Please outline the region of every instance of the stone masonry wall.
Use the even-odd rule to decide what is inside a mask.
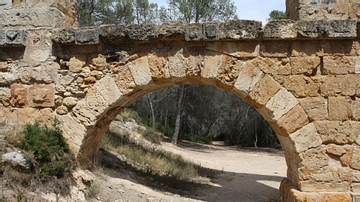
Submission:
[[[289,19],[296,20],[304,20],[308,21],[313,20],[356,20],[360,18],[360,0],[286,0],[286,13]]]
[[[120,111],[141,96],[160,88],[173,85],[192,83],[200,83],[219,87],[232,92],[256,108],[273,127],[284,149],[288,170],[287,179],[283,181],[280,191],[283,198],[287,201],[351,201],[351,194],[360,193],[360,115],[359,111],[360,89],[359,67],[360,61],[360,44],[356,21],[314,21],[310,22],[276,21],[269,23],[263,28],[260,22],[252,21],[232,21],[224,23],[191,24],[171,23],[159,26],[149,25],[107,26],[76,29],[72,28],[51,30],[47,29],[10,29],[0,30],[0,98],[1,123],[11,125],[21,125],[39,118],[49,124],[55,116],[62,121],[64,133],[72,150],[83,165],[88,165],[99,157],[98,150],[102,136],[113,119]]]
[[[72,28],[76,23],[66,18],[74,19],[72,13],[61,8],[71,8],[71,1],[22,2],[2,0],[0,5],[0,126],[11,128],[39,119],[49,124],[55,116],[61,120],[65,137],[80,163],[85,166],[95,163],[100,156],[98,150],[103,135],[110,123],[119,112],[141,96],[160,88],[174,85],[194,83],[216,86],[234,93],[258,110],[274,129],[285,153],[288,172],[280,187],[280,195],[284,201],[302,201],[331,202],[356,200],[360,192],[360,39],[357,18],[358,2],[353,0],[307,1],[286,1],[293,19],[303,21],[271,21],[264,27],[258,21],[232,21],[221,23],[190,24],[170,23],[158,26],[150,25],[106,26],[81,28]],[[310,21],[315,19],[341,19]]]

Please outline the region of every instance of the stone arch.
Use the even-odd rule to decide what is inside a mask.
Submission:
[[[322,142],[320,137],[305,111],[295,96],[280,84],[272,74],[267,73],[261,67],[266,59],[252,55],[239,56],[234,48],[235,42],[219,43],[215,42],[205,46],[186,46],[159,48],[133,53],[122,51],[118,53],[123,59],[109,65],[114,65],[111,74],[106,74],[89,88],[85,97],[77,102],[68,115],[57,115],[64,124],[64,133],[77,157],[83,165],[87,165],[98,158],[97,153],[103,135],[111,122],[119,112],[141,96],[164,87],[183,84],[202,84],[215,86],[233,93],[259,111],[275,130],[284,150],[288,167],[288,178],[293,184],[298,185],[302,158],[300,153],[312,148],[318,147]],[[105,61],[102,55],[94,56],[92,60],[95,66],[97,60]]]

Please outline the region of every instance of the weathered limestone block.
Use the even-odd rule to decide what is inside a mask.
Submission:
[[[120,91],[117,86],[114,78],[108,75],[107,75],[98,82],[93,87],[97,93],[99,93],[106,102],[111,106],[116,103],[117,100],[122,97],[122,93]]]
[[[292,182],[285,178],[285,179],[282,180],[279,190],[282,201],[290,202],[302,202],[306,201],[313,202],[317,202],[319,198],[318,194],[313,192],[302,192],[297,189],[297,188]]]
[[[299,98],[299,102],[303,109],[304,109],[310,120],[325,120],[328,118],[327,107],[326,99],[325,99],[322,97],[308,97],[300,99]]]
[[[297,153],[301,153],[305,151],[311,151],[308,149],[319,147],[322,143],[322,141],[319,134],[318,134],[316,129],[313,123],[310,123],[290,135],[290,138],[294,141],[295,149]],[[324,153],[323,151],[315,150],[313,150],[313,153],[316,154],[321,153],[322,159],[327,159],[326,157],[322,156]],[[311,167],[314,166],[309,164],[313,162],[306,162],[304,157],[303,159],[303,163],[301,163],[307,167]],[[324,161],[323,164],[325,165],[328,163]],[[304,153],[305,157],[308,154]]]
[[[313,78],[300,75],[292,75],[294,76],[287,77],[284,81],[283,86],[296,97],[302,98],[303,97],[313,97],[318,96],[318,92],[320,84]]]
[[[29,170],[32,168],[32,163],[30,159],[26,154],[22,153],[20,151],[18,152],[13,152],[2,154],[1,159],[1,163],[3,163],[5,165],[9,165],[13,167],[14,169]]]
[[[284,58],[288,57],[290,53],[289,52],[290,43],[286,41],[265,41],[261,47],[260,48],[260,56],[265,57],[273,57]]]
[[[197,23],[195,24],[190,24],[185,26],[185,40],[188,41],[198,41],[204,39],[203,32],[202,24]]]
[[[93,76],[87,76],[89,77],[85,77],[84,80],[85,83],[96,83],[97,79]]]
[[[212,42],[208,44],[207,43],[206,50],[210,51],[214,51],[216,54],[223,55],[228,55],[240,58],[253,58],[259,56],[259,51],[260,47],[259,47],[258,43],[250,42]]]
[[[165,23],[159,26],[157,31],[159,39],[166,40],[164,39],[170,40],[174,40],[179,38],[183,38],[185,33],[185,24],[181,22],[168,22],[170,23]]]
[[[268,111],[268,115],[271,119],[276,120],[280,119],[280,118],[298,104],[298,102],[296,98],[284,88],[280,88],[280,90],[267,102],[265,107]]]
[[[340,202],[338,201],[345,202],[350,202],[352,201],[352,197],[350,193],[346,193],[347,192],[343,193],[319,193],[319,197],[321,202],[323,201],[326,202]]]
[[[323,59],[323,74],[330,74],[341,75],[354,73],[356,64],[359,64],[360,57],[348,56],[324,56]]]
[[[212,79],[217,78],[218,74],[218,70],[221,68],[223,60],[223,55],[216,52],[214,51],[208,50],[205,52],[204,59],[204,67],[201,73],[201,77],[203,78],[207,78]]]
[[[11,73],[4,72],[0,72],[0,86],[7,86],[11,84],[12,83],[13,83],[18,79],[17,76]]]
[[[97,70],[101,71],[106,69],[107,68],[107,64],[106,59],[104,56],[99,54],[99,55],[93,58],[92,57],[91,64],[91,70]]]
[[[211,40],[218,40],[219,36],[218,31],[219,33],[219,26],[221,26],[217,23],[211,22],[207,23],[204,23],[202,27],[203,29],[203,31],[204,39]]]
[[[97,29],[77,29],[75,33],[75,43],[79,45],[92,44],[98,44],[99,42],[99,30]]]
[[[143,57],[139,58],[134,61],[129,63],[128,66],[133,76],[135,83],[139,86],[143,86],[152,83],[152,79],[149,66],[147,55]]]
[[[344,121],[346,122],[338,121],[314,121],[315,125],[318,132],[320,134],[324,144],[331,143],[337,144],[339,145],[350,144],[354,143],[360,133],[360,124],[359,122],[351,121]]]
[[[326,153],[326,151],[325,146],[321,146],[321,139],[319,138],[317,133],[314,134],[315,131],[311,123],[310,126],[304,130],[305,134],[297,133],[293,134],[293,138],[297,138],[298,143],[300,145],[294,144],[296,148],[299,151],[303,151],[299,155],[302,160],[301,165],[302,168],[312,172],[315,171],[315,172],[329,165],[329,157]],[[313,142],[307,142],[297,137],[302,134],[304,138],[310,140],[315,141]]]
[[[228,56],[224,56],[223,58],[222,67],[218,70],[218,74],[217,79],[218,80],[228,88],[227,86],[230,86],[231,89],[238,77],[240,70],[243,68],[244,64],[242,61],[238,61],[232,57]]]
[[[24,61],[33,66],[37,66],[49,59],[52,53],[52,51],[51,32],[48,30],[28,30],[27,32],[26,43],[25,42],[26,48],[24,54]]]
[[[165,78],[165,67],[167,63],[167,62],[166,58],[167,54],[166,52],[160,52],[160,53],[148,55],[148,61],[152,79],[154,82]]]
[[[352,96],[356,95],[359,90],[360,85],[360,76],[358,75],[340,75],[336,76],[329,76],[322,78],[323,82],[320,86],[320,91],[321,95],[326,96],[335,96],[339,94],[341,95],[348,96]]]
[[[17,46],[23,46],[25,45],[26,35],[25,30],[21,29],[8,29],[6,30],[5,31],[5,41],[4,41],[6,45]]]
[[[354,47],[357,44],[352,40],[324,40],[326,41],[321,41],[322,54],[319,54],[319,56],[329,56],[334,55],[343,56],[341,55],[350,56],[357,56],[358,52]]]
[[[323,55],[323,50],[321,45],[321,41],[293,41],[295,42],[291,43],[291,57],[303,57],[307,56],[310,57],[314,57],[318,56]]]
[[[77,104],[77,100],[79,99],[72,97],[68,97],[64,98],[62,102],[64,106],[68,107],[66,108],[71,108],[75,106]]]
[[[74,117],[77,121],[85,125],[83,126],[89,127],[95,124],[97,120],[97,116],[106,108],[107,104],[102,98],[98,96],[87,96],[86,101],[85,99],[81,100],[78,101],[77,105],[73,107],[72,113]],[[62,108],[60,112],[62,114],[64,109],[66,108]]]
[[[335,167],[329,166],[329,168],[320,172],[312,174],[307,176],[308,178],[305,180],[311,180],[317,182],[336,182],[351,181],[352,179],[352,169],[348,167]]]
[[[357,1],[352,1],[330,0],[325,1],[321,0],[297,0],[293,1],[287,1],[286,4],[287,15],[290,19],[297,20],[303,20],[307,21],[319,19],[340,20],[358,19],[360,13],[358,7]]]
[[[320,64],[320,58],[318,57],[292,57],[290,58],[291,64],[291,72],[293,75],[302,74],[311,76],[312,75],[316,74],[317,71],[321,71],[319,70]]]
[[[338,121],[342,121],[351,119],[351,99],[348,97],[329,97],[328,100],[329,119],[331,120]]]
[[[352,118],[355,120],[360,121],[360,99],[358,98],[354,98],[356,99],[352,101],[351,110],[352,108]]]
[[[219,39],[235,39],[237,40],[242,39],[256,39],[259,35],[262,30],[262,24],[260,21],[244,20],[235,20],[231,21],[228,21],[220,24],[219,37]]]
[[[290,75],[291,73],[291,69],[290,62],[289,58],[262,58],[258,57],[249,61],[255,66],[259,68],[264,72],[268,74],[275,75]]]
[[[45,28],[50,28],[65,27],[66,23],[66,20],[64,20],[64,16],[58,9],[50,8],[33,8],[31,9],[24,9],[16,10],[18,9],[2,10],[0,17],[0,28],[4,28],[8,27],[15,28],[36,28],[40,27]]]
[[[256,104],[258,106],[254,106],[257,107],[264,106],[280,89],[281,88],[280,84],[275,81],[271,76],[267,75],[265,75],[262,79],[257,82],[253,89],[249,94],[249,98],[255,102],[254,105]]]
[[[165,69],[165,77],[168,78],[173,77],[178,78],[182,78],[186,77],[186,60],[182,49],[178,49],[180,50],[175,50],[169,51],[168,56],[168,64],[166,68]]]
[[[357,22],[354,20],[333,20],[331,21],[320,20],[316,21],[299,21],[295,23],[295,26],[297,30],[299,35],[306,38],[353,38],[357,36],[356,30]]]
[[[344,199],[344,201],[352,202],[351,201],[351,197],[349,201],[348,198],[349,200],[350,193],[348,193],[350,185],[350,183],[348,182],[322,182],[306,181],[303,181],[299,182],[299,187],[302,192],[346,192],[344,193],[338,193],[340,199]],[[340,200],[336,198],[334,198],[333,202],[338,201]]]
[[[51,38],[54,42],[64,44],[71,44],[75,43],[75,29],[69,29],[62,28],[58,29],[54,29],[52,33]]]
[[[157,37],[156,26],[157,25],[151,24],[144,24],[136,25],[138,24],[134,24],[126,26],[126,30],[127,34],[129,37],[131,39],[140,41],[149,40],[153,39]]]
[[[297,31],[294,27],[294,21],[290,20],[283,20],[275,21],[277,20],[268,21],[264,28],[264,32],[263,37],[267,39],[267,38],[272,39],[292,39],[297,37]]]
[[[30,87],[29,86],[28,93],[27,102],[29,107],[54,107],[55,105],[55,87],[52,85],[34,85]]]
[[[240,72],[239,71],[239,75],[234,85],[234,89],[235,87],[236,94],[240,94],[241,97],[245,98],[251,91],[259,80],[263,77],[263,73],[259,68],[255,67],[252,63],[246,62],[245,62],[244,66]]]
[[[131,72],[128,67],[129,66],[122,66],[118,67],[118,72],[119,73],[115,74],[115,81],[118,87],[122,94],[127,95],[125,94],[130,94],[132,91],[136,86],[136,84],[133,77]]]
[[[76,57],[72,57],[67,63],[66,61],[66,65],[69,67],[69,71],[74,73],[78,73],[82,71],[83,66],[86,64],[84,60],[82,59],[84,58],[79,59]]]
[[[83,139],[85,136],[86,129],[82,123],[76,121],[76,118],[73,117],[69,114],[66,115],[59,116],[55,116],[60,120],[62,124],[60,126],[63,131],[63,135],[67,141],[72,152],[74,152],[75,156],[78,156],[78,153],[80,148],[82,144]]]
[[[68,113],[68,108],[65,106],[60,106],[56,108],[56,113],[60,115],[64,115]]]
[[[352,160],[350,164],[350,167],[357,170],[360,170],[360,146],[356,145],[357,146],[354,146],[352,154]]]
[[[28,94],[27,89],[26,87],[22,85],[14,84],[15,85],[11,85],[11,96],[10,103],[12,107],[23,107],[27,105],[28,104],[27,97]]]
[[[349,145],[348,147],[334,144],[329,144],[326,149],[327,153],[332,154],[330,155],[341,156],[344,154],[348,151]]]
[[[300,105],[297,105],[288,112],[277,121],[277,126],[272,128],[277,131],[277,134],[282,135],[288,135],[292,133],[301,128],[307,124],[309,120],[307,115],[303,109]]]
[[[351,186],[351,192],[359,193],[360,191],[360,183],[352,183]]]

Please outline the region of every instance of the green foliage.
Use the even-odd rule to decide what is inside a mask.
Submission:
[[[16,197],[16,201],[19,202],[28,202],[28,199],[24,196],[22,192],[18,190]]]
[[[20,140],[22,149],[29,152],[32,152],[35,158],[37,164],[35,169],[40,178],[43,179],[49,176],[55,176],[59,178],[63,177],[67,167],[64,165],[71,165],[67,163],[71,160],[71,156],[69,153],[69,147],[62,135],[62,131],[59,127],[60,122],[55,118],[52,127],[49,127],[45,125],[41,125],[39,121],[37,121],[33,124],[26,124],[22,131],[24,135]]]
[[[268,21],[277,20],[287,19],[286,13],[282,11],[276,10],[274,10],[269,13],[269,18],[267,19]]]
[[[198,134],[194,135],[185,134],[183,138],[183,139],[193,142],[195,142],[203,144],[210,144],[212,143],[212,139],[209,137],[202,134]]]
[[[150,127],[147,127],[146,129],[142,131],[142,134],[144,138],[151,142],[155,144],[160,144],[161,140],[161,136],[156,132],[156,130]]]
[[[225,21],[237,18],[236,13],[236,8],[233,2],[229,0],[223,0],[219,1],[215,0],[206,0],[202,1],[196,0],[169,0],[169,8],[161,10],[161,12],[165,12],[160,14],[162,22],[171,21],[181,21],[187,23],[212,22],[210,21]]]

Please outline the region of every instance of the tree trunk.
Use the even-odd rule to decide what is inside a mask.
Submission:
[[[175,124],[175,128],[172,139],[172,144],[177,145],[178,139],[180,128],[181,118],[182,104],[184,93],[184,85],[181,85],[179,89],[179,97],[178,101],[177,112]]]
[[[153,105],[150,97],[148,93],[147,95],[147,99],[148,99],[151,111],[152,121],[152,128],[155,129],[155,118]]]

